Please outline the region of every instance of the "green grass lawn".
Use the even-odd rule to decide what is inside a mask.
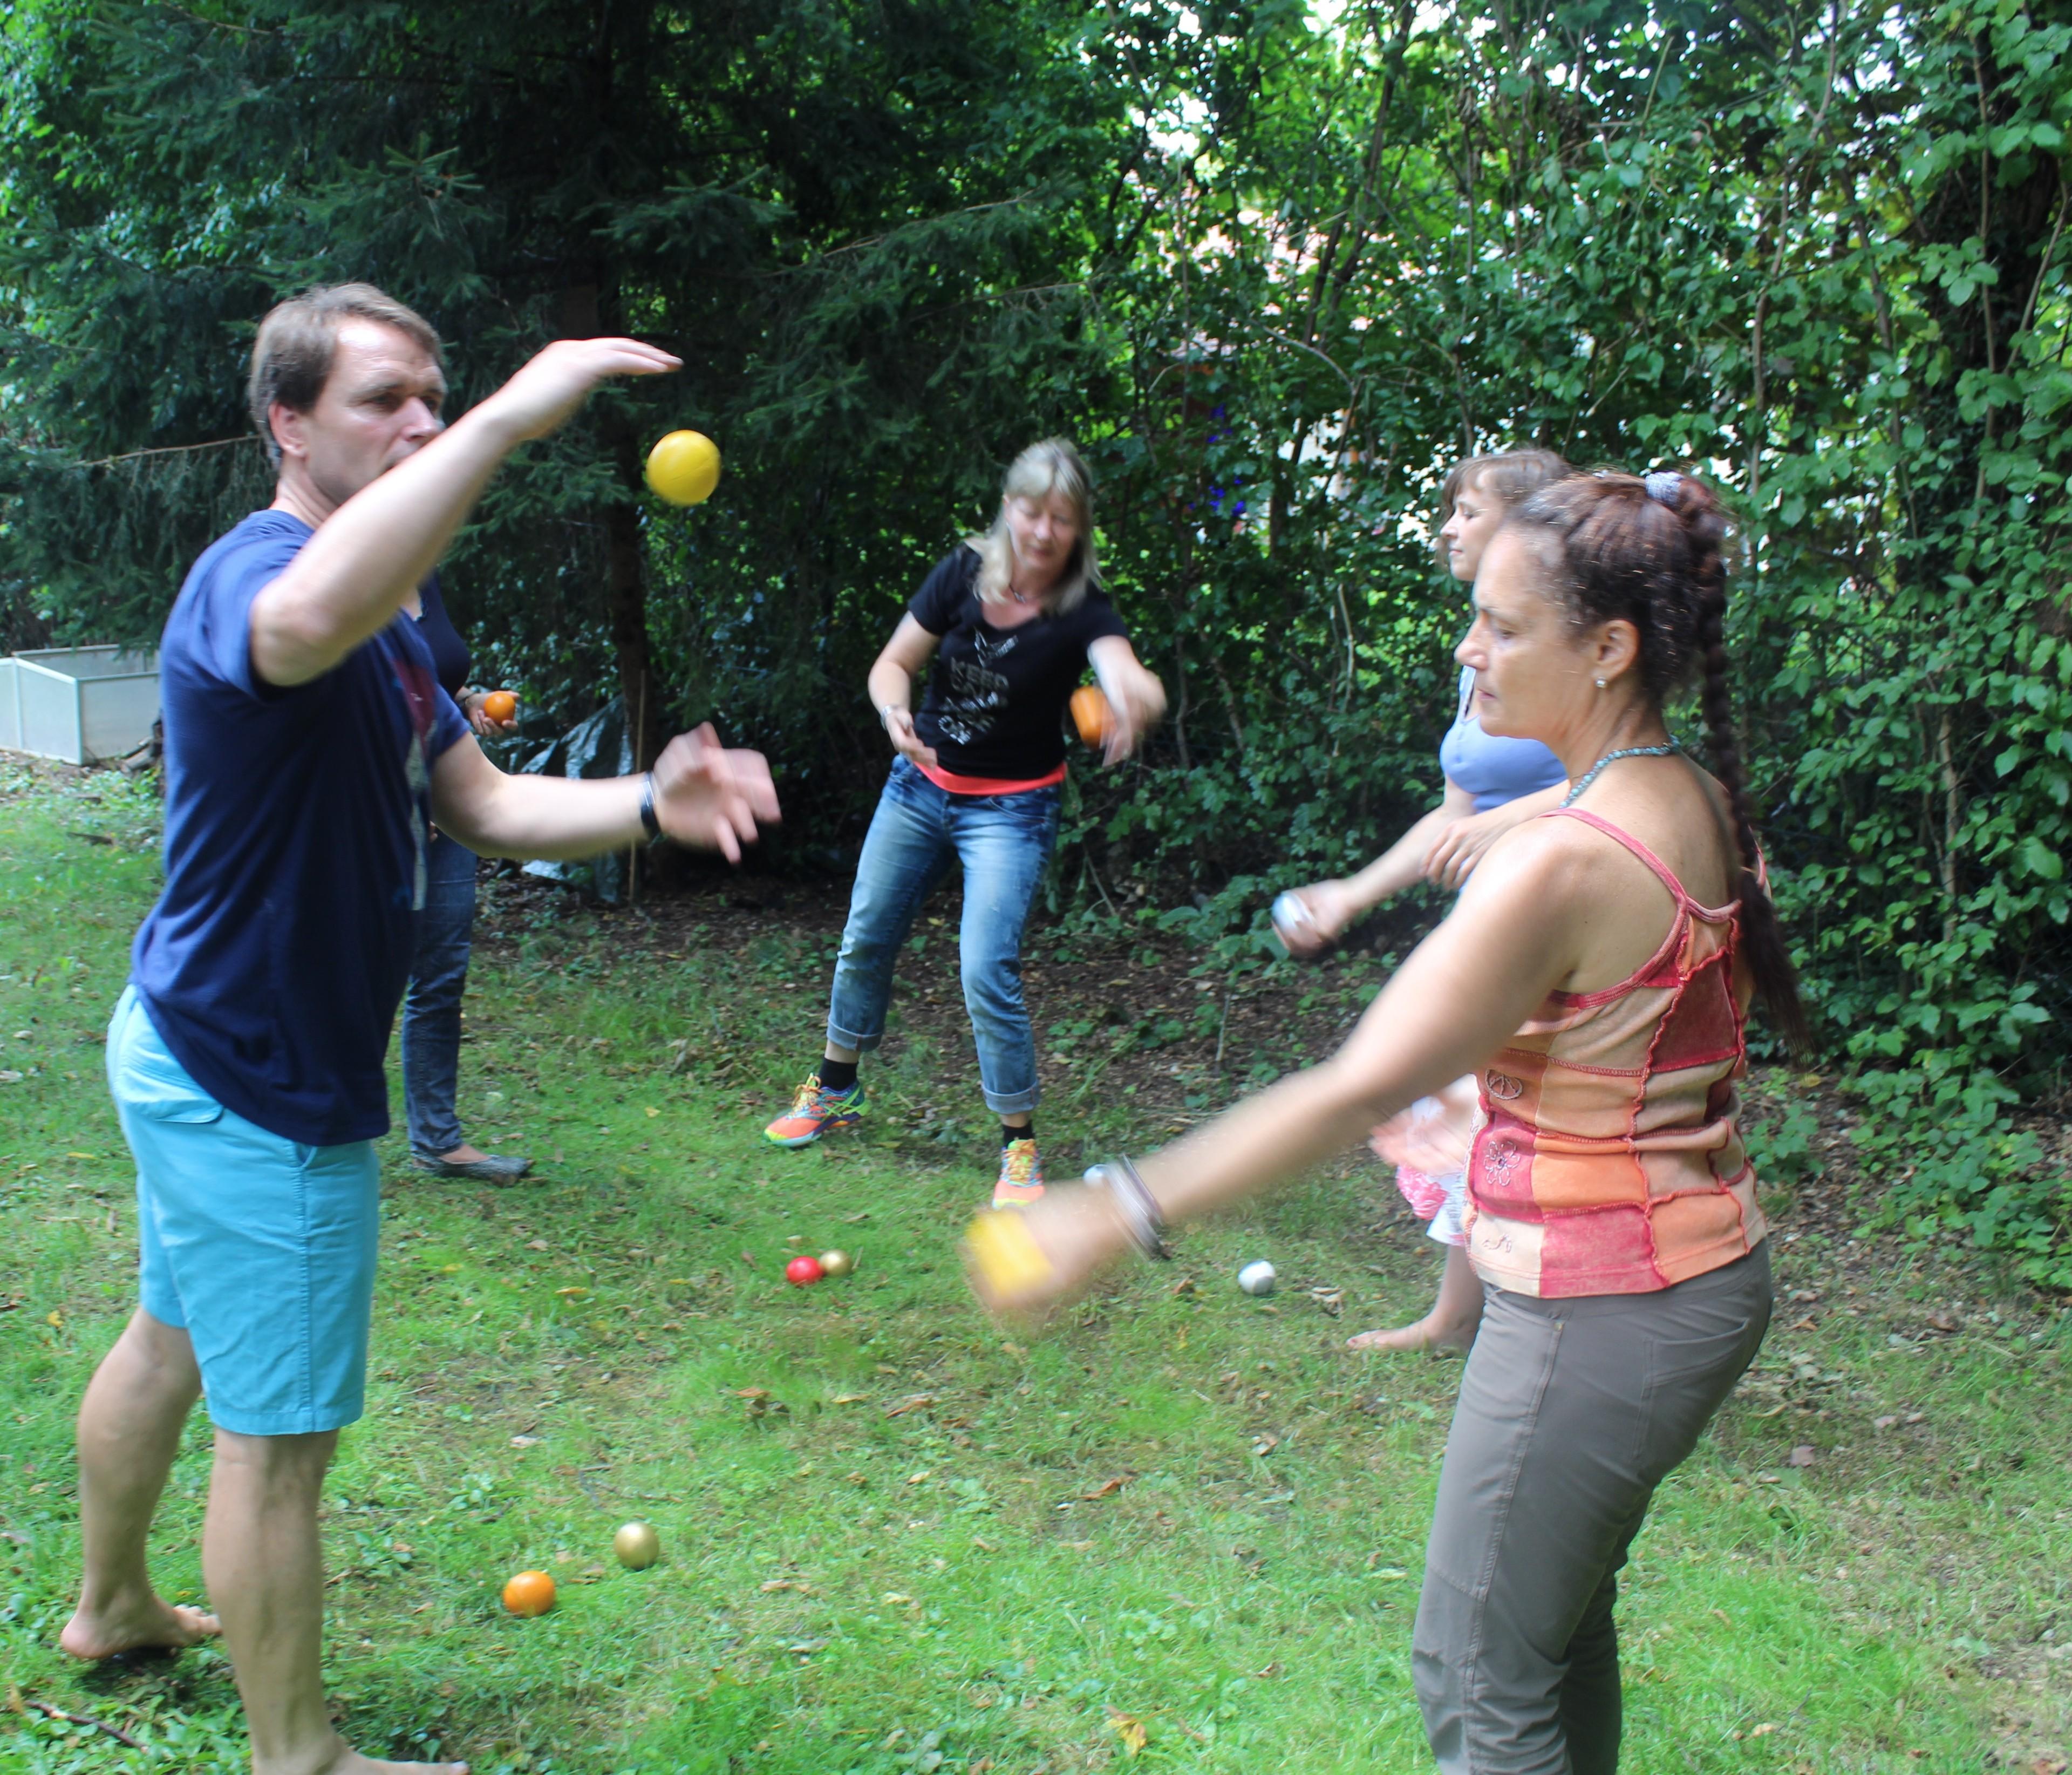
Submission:
[[[540,1157],[541,1177],[504,1192],[419,1180],[392,1142],[367,1415],[346,1434],[326,1499],[330,1688],[345,1731],[370,1751],[464,1756],[491,1771],[1067,1771],[1136,1762],[1186,1770],[1412,1771],[1427,1766],[1408,1669],[1424,1530],[1458,1365],[1344,1354],[1346,1333],[1422,1310],[1438,1263],[1363,1159],[1186,1236],[1177,1265],[1130,1269],[1042,1333],[1003,1332],[975,1311],[961,1283],[954,1240],[989,1184],[987,1128],[955,1016],[954,961],[939,942],[911,958],[913,1019],[872,1072],[874,1119],[846,1144],[786,1154],[758,1138],[817,1042],[834,911],[734,911],[718,896],[611,916],[496,883],[487,898],[463,1056],[462,1113],[476,1139]],[[2072,1728],[2072,1319],[1960,1263],[1852,1240],[1814,1188],[1778,1207],[1780,1313],[1757,1369],[1659,1501],[1624,1589],[1631,1770],[2062,1771]],[[158,875],[155,802],[113,772],[76,776],[0,763],[0,1770],[242,1770],[242,1729],[220,1653],[88,1671],[54,1649],[78,1577],[71,1422],[83,1386],[134,1303],[133,1178],[101,1078],[100,1036]],[[1206,1040],[1175,1040],[1148,1060],[1084,1007],[1127,999],[1141,955],[1044,941],[1036,994],[1054,1092],[1040,1118],[1054,1176],[1124,1140],[1150,1145],[1216,1085]],[[209,1436],[198,1417],[174,1476],[155,1543],[161,1586],[195,1599]],[[839,1244],[858,1256],[852,1279],[798,1291],[781,1279],[788,1256]],[[558,1608],[524,1621],[500,1608],[504,1579],[529,1566],[556,1576]],[[665,1558],[642,1574],[615,1564],[611,1533],[634,1517],[659,1528]],[[1281,1291],[1255,1301],[1234,1287],[1240,1259],[1274,1260]],[[1317,976],[1350,1004],[1362,982],[1352,962]]]

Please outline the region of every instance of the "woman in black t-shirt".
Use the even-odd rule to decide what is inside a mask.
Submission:
[[[1042,1175],[1032,1119],[1038,1098],[1034,1041],[1021,990],[1020,941],[1033,895],[1054,848],[1066,753],[1062,719],[1090,662],[1110,705],[1104,760],[1122,760],[1166,710],[1163,686],[1136,658],[1125,629],[1099,584],[1087,470],[1070,442],[1050,439],[1025,450],[1005,475],[1001,511],[989,533],[969,538],[929,574],[869,676],[870,694],[897,756],[863,849],[834,979],[824,1058],[765,1135],[774,1144],[798,1147],[861,1121],[865,1098],[857,1079],[858,1055],[881,1041],[896,955],[919,908],[955,859],[963,866],[964,894],[960,945],[962,982],[977,1048],[985,1100],[1001,1119],[1001,1153],[994,1206],[1020,1206],[1042,1196]],[[912,677],[928,669],[928,687],[919,712],[910,708]]]

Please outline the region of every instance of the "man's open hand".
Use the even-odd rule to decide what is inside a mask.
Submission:
[[[738,863],[743,845],[756,841],[759,826],[779,824],[781,816],[770,768],[764,756],[751,750],[723,748],[713,727],[708,723],[672,740],[653,767],[656,813],[664,833],[677,842],[698,848],[718,850],[730,862]]]
[[[659,348],[629,338],[606,338],[556,341],[537,353],[482,405],[481,412],[504,429],[513,443],[545,436],[565,421],[600,383],[614,377],[641,377],[668,373],[681,368],[681,360]]]

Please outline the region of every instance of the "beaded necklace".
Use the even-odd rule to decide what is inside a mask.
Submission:
[[[1638,756],[1665,756],[1680,753],[1682,750],[1679,742],[1672,735],[1666,744],[1626,747],[1614,750],[1600,758],[1566,795],[1560,805],[1565,808],[1574,803],[1589,787],[1605,768],[1611,763],[1626,758]]]

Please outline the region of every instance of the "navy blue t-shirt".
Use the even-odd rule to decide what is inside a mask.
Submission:
[[[165,628],[158,660],[165,739],[166,887],[134,943],[132,976],[159,1036],[195,1081],[228,1109],[284,1139],[316,1146],[376,1138],[388,1128],[384,1052],[411,966],[414,908],[422,901],[431,762],[468,731],[455,705],[435,682],[431,653],[411,620],[401,615],[325,676],[291,689],[265,685],[250,663],[250,605],[314,533],[297,517],[270,509],[253,513],[206,550],[189,575]]]

